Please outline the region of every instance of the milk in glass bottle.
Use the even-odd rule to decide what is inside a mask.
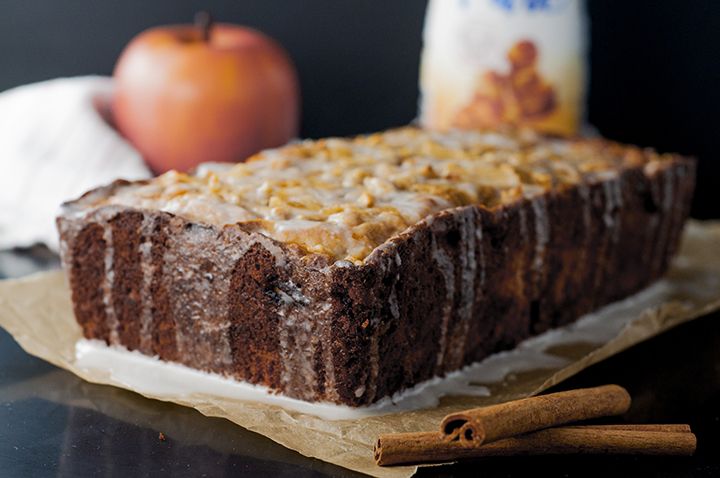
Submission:
[[[587,17],[583,0],[429,0],[423,35],[424,44],[420,72],[420,122],[423,127],[438,130],[457,128],[469,129],[528,128],[545,133],[567,136],[576,135],[584,119],[587,78]]]

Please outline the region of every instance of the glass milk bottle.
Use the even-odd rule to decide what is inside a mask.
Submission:
[[[429,0],[423,34],[424,43],[420,72],[420,124],[426,128],[440,130],[455,128],[471,129],[530,128],[540,132],[566,136],[576,135],[584,120],[587,83],[588,22],[583,0]]]

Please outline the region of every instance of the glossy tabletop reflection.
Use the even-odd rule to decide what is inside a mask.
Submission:
[[[0,328],[0,477],[133,477],[137,476],[190,477],[278,476],[299,477],[358,477],[363,475],[301,455],[223,419],[206,417],[191,408],[148,399],[121,389],[87,383],[72,374],[25,353],[7,332]],[[494,477],[525,477],[542,472],[549,476],[578,477],[678,477],[720,477],[720,314],[716,313],[681,326],[596,365],[555,387],[552,391],[614,383],[626,387],[634,399],[630,410],[621,417],[614,417],[612,423],[689,423],[699,442],[694,457],[618,456],[568,456],[478,460],[445,466],[422,467],[416,476],[427,477],[473,476]],[[28,250],[0,251],[0,278],[15,277],[58,266],[57,257],[42,247]]]

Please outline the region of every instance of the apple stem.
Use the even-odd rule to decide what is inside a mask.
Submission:
[[[210,31],[212,27],[214,21],[213,17],[209,12],[205,11],[201,11],[195,14],[194,23],[196,27],[200,29],[203,41],[208,42],[210,38]]]

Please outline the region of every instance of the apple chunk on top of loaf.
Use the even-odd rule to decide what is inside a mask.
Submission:
[[[293,398],[362,407],[506,349],[539,332],[573,322],[584,313],[638,291],[663,275],[678,244],[694,188],[695,163],[692,159],[619,144],[603,139],[550,139],[533,135],[459,131],[440,133],[409,127],[355,138],[306,141],[261,153],[242,165],[203,165],[192,175],[170,172],[149,181],[113,183],[66,204],[58,219],[62,260],[70,284],[75,314],[85,336],[190,367],[262,385]]]

